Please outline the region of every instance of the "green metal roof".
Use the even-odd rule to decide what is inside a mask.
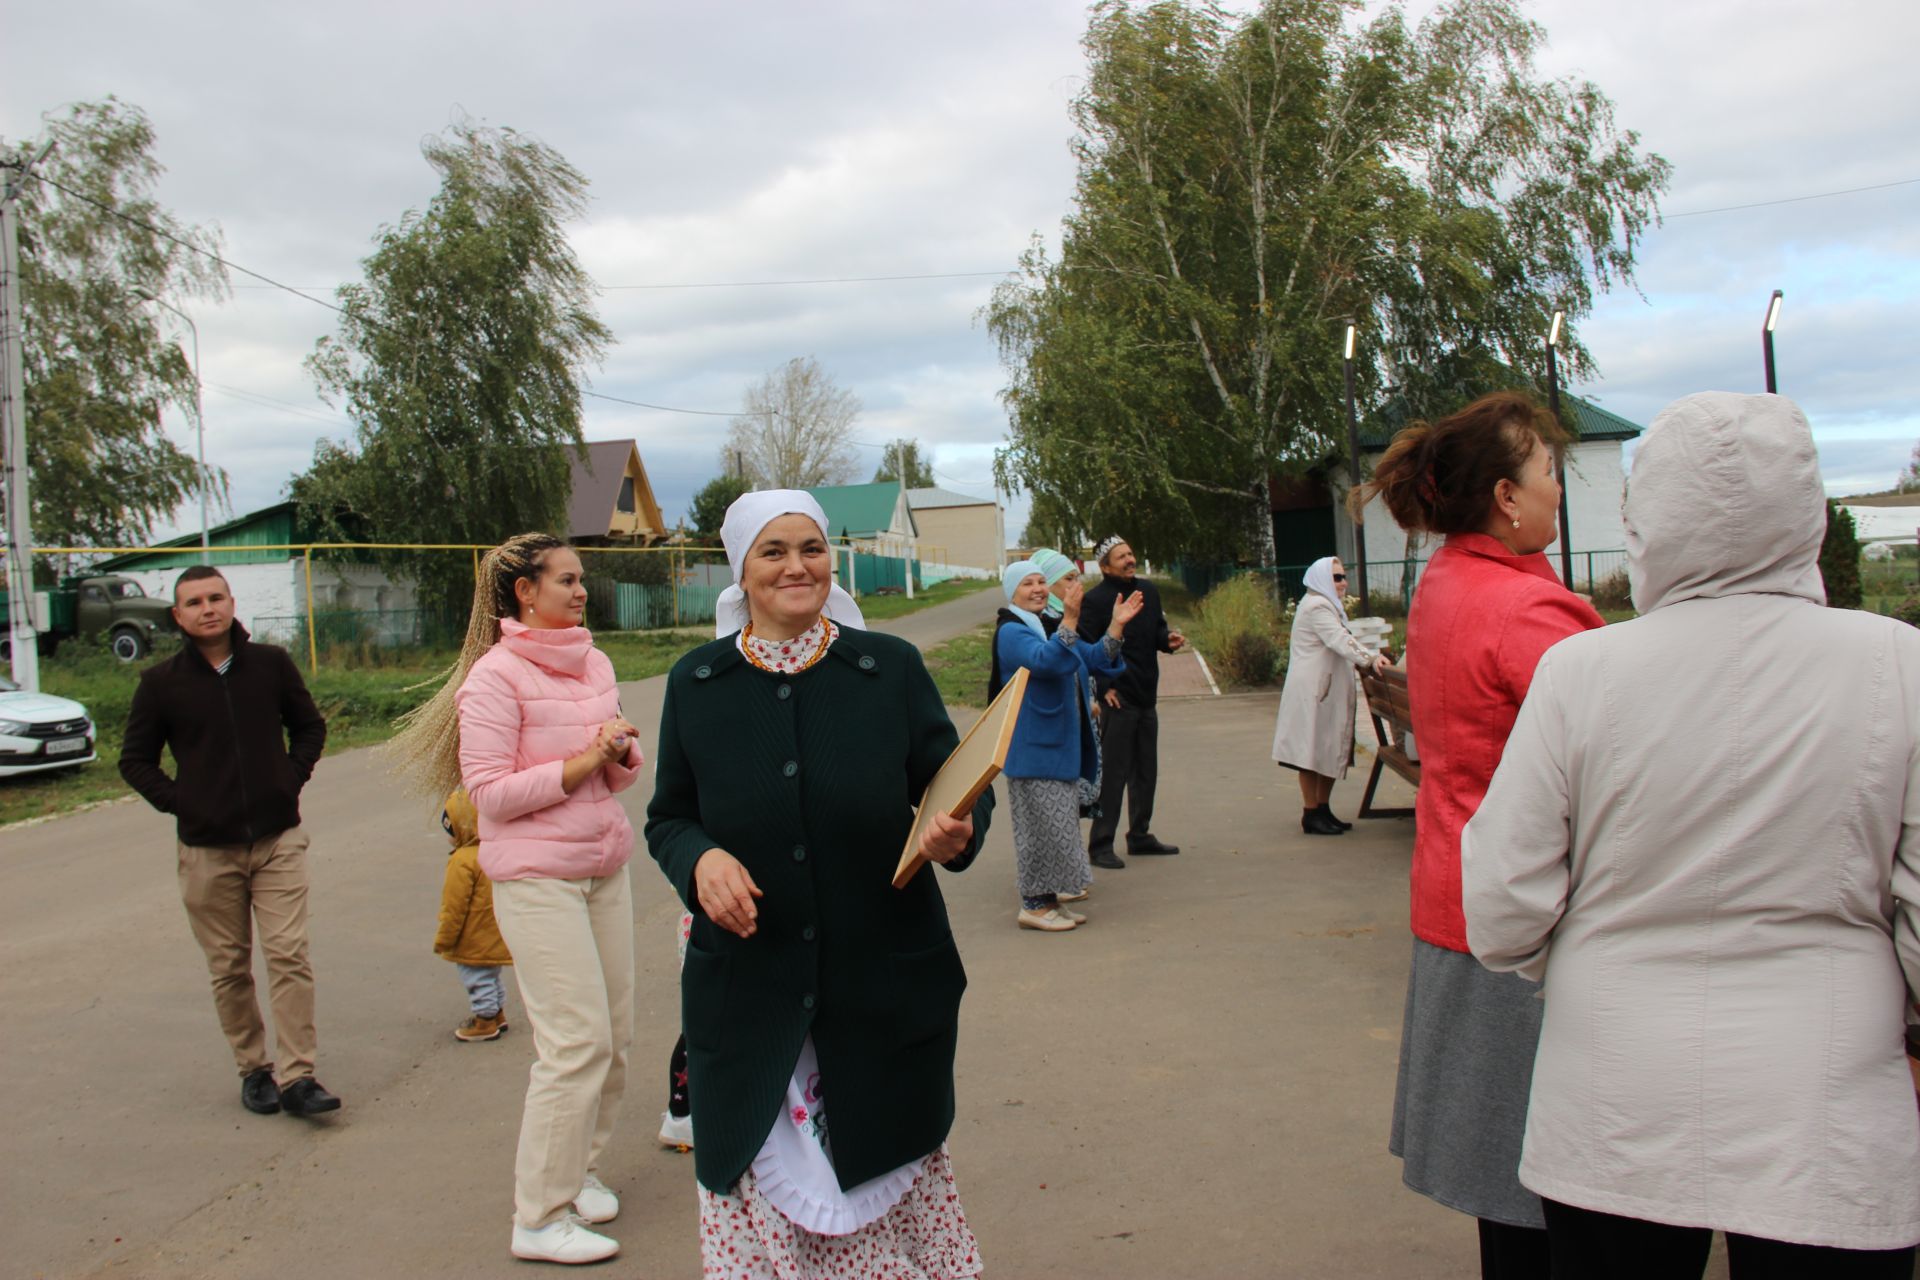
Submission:
[[[807,490],[820,504],[829,519],[828,535],[834,538],[843,536],[869,538],[892,528],[895,512],[902,490],[898,480],[857,485],[823,486]]]
[[[305,540],[296,536],[296,515],[294,502],[283,502],[245,514],[208,530],[209,556],[200,550],[200,536],[197,531],[152,544],[159,547],[183,547],[180,553],[137,553],[114,556],[89,569],[88,573],[111,573],[139,569],[151,570],[181,568],[207,562],[215,564],[278,563],[294,557],[295,553],[286,550],[219,552],[220,547],[281,546]]]
[[[1637,438],[1645,429],[1631,421],[1564,391],[1561,396],[1564,421],[1579,441],[1624,441]],[[1360,448],[1366,452],[1383,451],[1394,435],[1408,424],[1408,416],[1398,399],[1390,401],[1378,412],[1360,423],[1358,435]]]

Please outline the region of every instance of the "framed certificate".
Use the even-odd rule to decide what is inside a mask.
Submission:
[[[895,888],[904,887],[928,860],[918,853],[920,842],[933,813],[943,812],[954,818],[966,815],[1004,766],[1030,674],[1023,666],[1004,687],[959,743],[928,786],[917,809],[916,817],[891,882]]]

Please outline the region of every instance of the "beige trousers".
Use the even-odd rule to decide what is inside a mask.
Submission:
[[[535,1040],[536,1060],[530,1072],[515,1167],[516,1222],[535,1230],[561,1218],[582,1188],[586,1175],[597,1168],[613,1127],[624,1090],[634,1023],[633,909],[627,867],[596,880],[523,879],[494,881],[494,915],[514,960],[514,971]]]
[[[314,985],[307,940],[308,836],[296,826],[248,845],[177,846],[179,888],[193,934],[206,955],[218,1020],[231,1045],[240,1075],[275,1063],[266,1053],[266,1032],[256,998],[252,964],[252,935],[256,923],[269,977],[269,996],[278,1051],[278,1080],[282,1085],[313,1075],[316,1044]]]

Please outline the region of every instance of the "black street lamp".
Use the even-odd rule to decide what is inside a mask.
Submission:
[[[1765,369],[1765,386],[1768,394],[1777,394],[1773,335],[1779,316],[1783,295],[1782,290],[1774,289],[1771,295],[1763,328],[1763,349]]]
[[[1350,490],[1355,489],[1362,483],[1360,470],[1355,399],[1354,361],[1357,332],[1356,324],[1350,323],[1346,327],[1343,357],[1349,457]],[[1355,580],[1363,614],[1370,601],[1366,552],[1365,519],[1363,510],[1355,523]]]
[[[1559,534],[1563,583],[1572,590],[1572,558],[1570,534],[1570,514],[1566,480],[1565,458],[1567,446],[1563,445],[1559,450],[1557,478],[1561,488],[1559,515]],[[1550,408],[1556,423],[1563,427],[1557,369],[1557,346],[1565,312],[1556,310],[1553,314],[1546,345]]]

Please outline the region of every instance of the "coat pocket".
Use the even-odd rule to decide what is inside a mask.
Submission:
[[[893,977],[893,1019],[896,1043],[906,1047],[951,1033],[957,1024],[958,1008],[968,981],[953,937],[949,935],[931,947],[889,956],[889,968]]]
[[[721,1044],[729,1015],[727,1000],[732,956],[714,953],[690,942],[686,949],[682,974],[682,1028],[690,1045],[705,1050],[717,1050]]]
[[[1332,687],[1333,677],[1332,671],[1328,670],[1320,673],[1316,697],[1316,701],[1325,701],[1329,695]]]

